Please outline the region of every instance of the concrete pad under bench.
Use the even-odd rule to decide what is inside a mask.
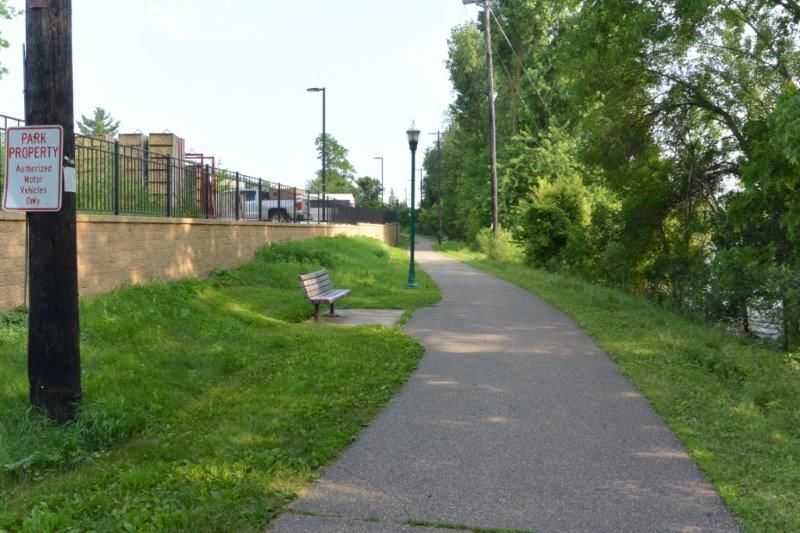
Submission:
[[[393,327],[403,314],[404,310],[371,309],[336,309],[336,317],[330,317],[322,313],[317,323],[324,324],[346,326],[371,325],[377,325],[387,327]],[[315,322],[313,318],[308,322]]]

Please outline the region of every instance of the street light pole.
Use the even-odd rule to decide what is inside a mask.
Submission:
[[[326,87],[321,87],[319,88],[308,88],[307,92],[322,92],[322,165],[321,188],[323,208],[322,211],[322,222],[326,222],[326,193],[325,189],[326,185],[326,165],[327,161],[326,140]]]
[[[494,97],[493,62],[491,35],[491,0],[462,0],[464,5],[471,4],[481,4],[483,8],[487,62],[488,98],[488,121],[491,184],[492,232],[497,233],[499,226],[497,180],[496,143],[496,127]]]
[[[381,203],[383,206],[384,202],[384,157],[382,156],[377,156],[372,159],[378,160],[378,158],[381,162]]]
[[[419,138],[420,132],[412,121],[411,127],[406,131],[411,152],[411,202],[409,223],[410,229],[410,258],[408,278],[406,287],[413,288],[417,287],[415,271],[415,173],[416,169],[415,164],[415,156]]]

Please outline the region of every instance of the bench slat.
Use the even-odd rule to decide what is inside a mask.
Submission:
[[[299,282],[303,288],[312,288],[316,286],[332,282],[331,278],[328,275],[311,280],[307,280]]]
[[[309,300],[314,302],[327,300],[336,295],[339,291],[338,289],[334,289],[316,295],[308,298]]]
[[[324,303],[329,304],[334,302],[350,294],[351,291],[348,289],[336,289],[310,299],[311,303]]]
[[[312,278],[301,279],[300,282],[301,284],[314,283],[328,279],[331,279],[330,275],[326,272],[323,272],[323,273],[319,275]],[[300,276],[301,278],[304,276]]]
[[[323,276],[328,276],[328,275],[327,271],[323,270],[319,271],[302,275],[299,276],[300,281],[304,281],[309,280]]]
[[[334,289],[332,282],[327,284],[323,285],[310,289],[305,289],[304,292],[307,298],[315,297],[328,292]]]
[[[316,290],[322,287],[329,286],[333,286],[332,280],[328,279],[321,281],[323,282],[307,285],[303,287],[303,290],[309,291]]]

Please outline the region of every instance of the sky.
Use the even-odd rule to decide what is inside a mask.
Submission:
[[[217,156],[218,166],[294,186],[304,186],[321,166],[313,145],[322,128],[322,94],[306,92],[309,87],[326,87],[327,129],[347,150],[358,176],[368,175],[381,180],[380,161],[372,158],[383,155],[386,199],[391,187],[402,202],[410,193],[411,159],[405,132],[413,120],[422,133],[416,159],[418,168],[425,149],[435,144],[435,132],[442,127],[453,95],[446,68],[447,42],[452,28],[475,19],[479,9],[456,0],[237,0],[141,0],[134,2],[99,0],[73,0],[74,117],[89,116],[97,105],[121,122],[120,132],[172,132],[186,139],[186,150]],[[9,21],[0,21],[0,33],[12,46],[0,52],[0,62],[10,70],[0,81],[0,114],[22,117],[24,113],[22,65],[22,44],[25,38],[24,15]],[[11,0],[11,6],[24,7],[24,0]]]

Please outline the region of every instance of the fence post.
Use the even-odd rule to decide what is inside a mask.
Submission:
[[[240,215],[240,176],[238,170],[235,175],[235,219],[239,221]]]
[[[261,221],[263,220],[263,209],[262,205],[263,199],[263,182],[260,178],[258,181],[258,220]]]
[[[209,166],[207,163],[204,167],[205,199],[204,197],[205,211],[205,218],[208,219],[210,218],[210,197],[211,193],[210,188],[210,173]]]
[[[113,210],[115,215],[120,215],[120,150],[119,141],[114,141],[114,160],[113,183]]]
[[[142,153],[142,160],[143,176],[145,185],[149,187],[149,166],[150,158],[148,150],[144,150]]]
[[[172,171],[171,156],[167,154],[166,159],[166,185],[167,189],[166,194],[166,216],[171,218],[172,214]]]
[[[282,197],[281,192],[281,185],[279,182],[277,185],[277,211],[279,222],[282,217],[281,212],[282,205],[281,207],[281,201]]]
[[[297,221],[297,191],[296,187],[293,187],[293,202],[292,200],[293,212],[292,221],[295,222]]]

